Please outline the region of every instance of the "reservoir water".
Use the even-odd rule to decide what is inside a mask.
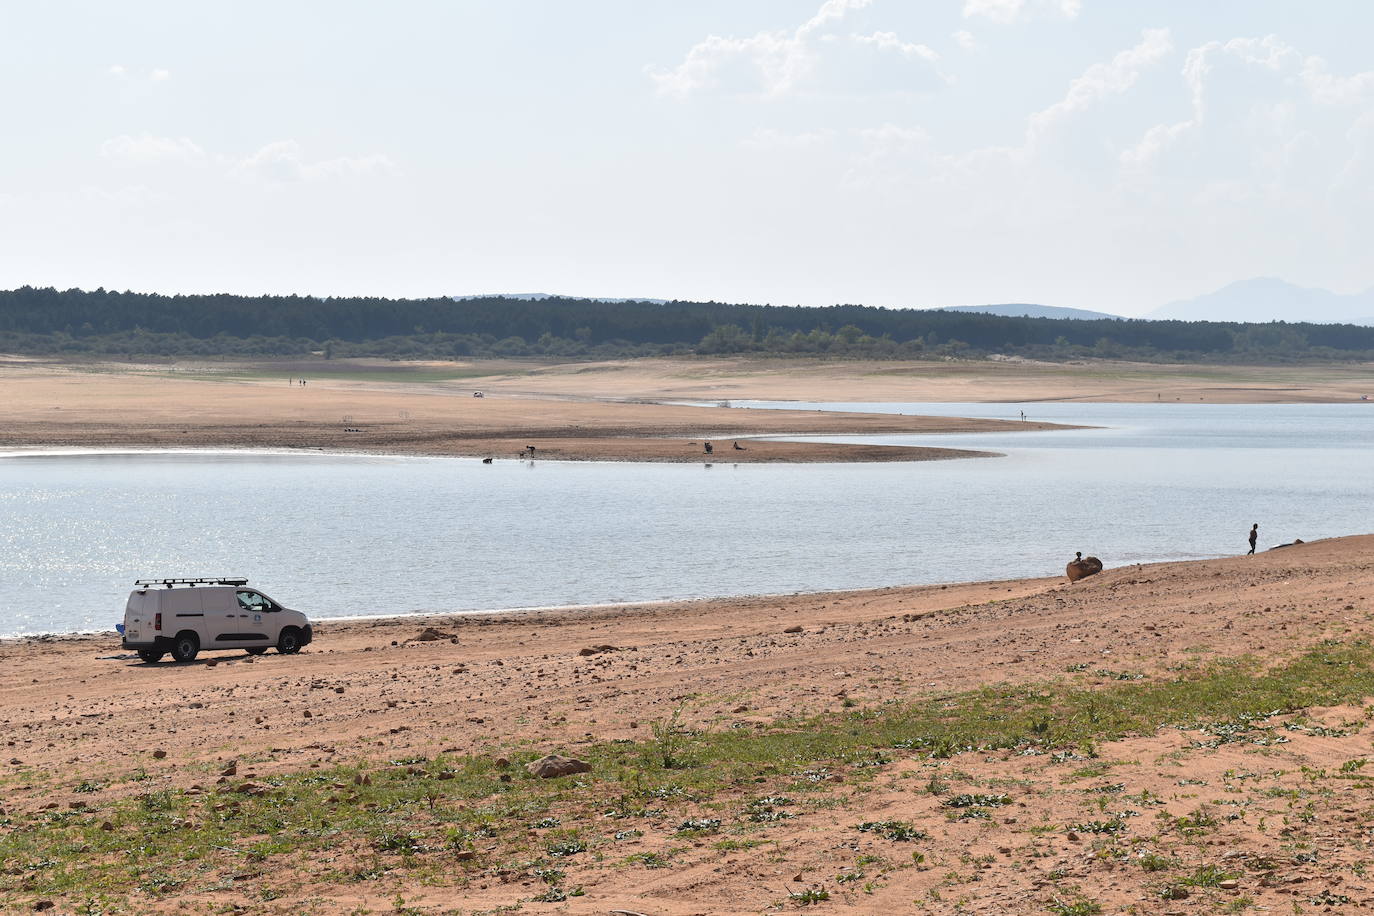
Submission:
[[[0,635],[111,629],[135,578],[242,575],[277,599],[316,617],[406,614],[790,592],[1057,574],[1076,549],[1099,556],[1110,566],[1241,553],[1252,521],[1261,525],[1261,545],[1374,531],[1374,404],[1330,405],[1072,404],[959,404],[791,405],[1015,419],[1024,408],[1032,419],[1096,425],[1086,430],[941,436],[828,437],[832,441],[927,443],[1003,451],[1005,458],[915,463],[790,465],[567,463],[232,452],[31,453],[0,456]]]

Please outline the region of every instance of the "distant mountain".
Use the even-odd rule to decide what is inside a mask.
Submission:
[[[528,293],[519,294],[507,293],[493,293],[488,294],[453,296],[452,300],[459,301],[482,299],[501,298],[526,301],[537,301],[551,299],[565,299],[592,302],[618,303],[631,302],[646,302],[658,304],[665,304],[671,300],[655,298],[637,298],[593,297],[571,296],[560,294]]]
[[[1168,319],[1249,322],[1287,321],[1292,322],[1343,323],[1374,326],[1374,289],[1356,294],[1339,294],[1325,289],[1300,287],[1276,278],[1256,278],[1233,283],[1214,292],[1192,299],[1170,303],[1143,316],[1152,319]]]
[[[945,307],[936,310],[942,311],[980,313],[1011,317],[1026,317],[1091,320],[1106,319],[1120,319],[1121,316],[1081,309],[1030,304],[1000,304],[992,305]]]

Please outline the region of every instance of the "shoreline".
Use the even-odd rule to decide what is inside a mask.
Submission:
[[[570,898],[567,913],[747,914],[768,909],[791,874],[830,889],[832,910],[857,913],[892,910],[935,889],[969,894],[971,907],[1018,914],[1038,912],[1063,879],[1122,905],[1219,860],[1218,846],[1283,860],[1281,888],[1260,880],[1274,865],[1223,862],[1266,907],[1288,901],[1289,874],[1318,888],[1344,874],[1340,892],[1363,900],[1372,892],[1348,867],[1363,858],[1361,819],[1344,814],[1367,778],[1343,763],[1368,756],[1369,734],[1360,696],[1296,712],[1237,736],[1161,706],[1158,720],[1174,724],[1092,742],[932,751],[916,732],[898,730],[861,758],[763,758],[739,781],[708,767],[648,768],[667,720],[698,741],[745,749],[800,736],[822,748],[842,722],[856,728],[916,704],[938,711],[988,694],[1035,707],[1049,692],[1073,689],[1104,697],[1103,716],[1116,696],[1161,696],[1210,673],[1290,665],[1317,647],[1361,646],[1374,632],[1374,535],[1357,535],[1228,558],[1122,566],[1074,583],[1054,577],[497,614],[433,615],[320,622],[315,641],[296,656],[208,652],[185,666],[123,658],[112,635],[0,641],[0,720],[7,721],[5,816],[21,838],[81,829],[71,862],[100,869],[107,848],[139,847],[149,799],[170,799],[182,819],[176,841],[219,829],[201,859],[168,863],[185,887],[136,897],[129,912],[172,913],[183,907],[260,909],[265,889],[277,902],[262,912],[337,914],[383,909],[398,895],[427,911],[536,905],[542,867],[554,867],[586,896]],[[326,818],[355,795],[362,810],[398,811],[422,848],[404,857],[374,845],[380,836],[349,825],[321,851],[258,851],[262,831],[251,813],[312,801]],[[30,907],[40,893],[73,910],[82,890],[43,890],[43,871],[0,875],[0,906]],[[522,764],[552,751],[598,762],[586,780],[534,781]],[[1316,771],[1342,775],[1330,797],[1313,791],[1314,819],[1283,821],[1291,796]],[[1143,843],[1179,864],[1162,876],[1116,862],[1117,844]],[[451,818],[472,816],[492,829],[465,839],[461,861],[442,841]],[[1177,834],[1176,823],[1198,810],[1217,811],[1205,844]],[[957,798],[1005,793],[1011,803],[968,820]],[[903,842],[863,832],[862,823],[908,824],[914,834]],[[978,881],[945,882],[944,876],[983,860],[1001,864]],[[878,884],[857,896],[834,876],[863,867]],[[1290,844],[1321,841],[1321,860],[1295,864]],[[588,851],[547,858],[549,846],[576,837]],[[765,796],[787,816],[754,819],[752,805]],[[1221,818],[1241,795],[1248,792],[1244,819]],[[388,807],[409,785],[424,779],[409,803]],[[1312,677],[1346,669],[1317,662]],[[1262,816],[1289,829],[1265,834]]]
[[[531,618],[556,617],[560,620],[599,615],[613,616],[622,611],[698,605],[711,602],[778,601],[806,598],[818,599],[830,595],[855,595],[868,592],[881,593],[904,589],[945,589],[958,586],[991,586],[1028,581],[1025,576],[1002,579],[907,584],[813,590],[805,592],[772,592],[638,600],[581,604],[525,606],[506,608],[416,612],[376,615],[310,616],[311,624],[396,624],[416,622],[490,618],[490,622],[524,622]],[[0,649],[8,644],[26,641],[51,642],[105,637],[119,640],[118,631],[109,629],[0,635]],[[122,611],[115,609],[112,616],[122,616]]]
[[[741,435],[734,440],[751,443],[740,451],[760,451],[754,456],[741,455],[739,451],[723,449],[718,455],[706,454],[682,457],[677,442],[667,439],[661,450],[640,446],[633,455],[569,445],[563,440],[547,440],[529,436],[522,440],[540,442],[535,457],[523,454],[493,455],[493,450],[455,451],[358,450],[324,446],[192,445],[162,446],[116,445],[22,444],[0,447],[0,460],[29,458],[136,455],[258,455],[269,457],[317,456],[322,457],[370,459],[449,459],[486,461],[537,461],[624,464],[767,464],[836,464],[931,461],[1005,457],[1005,453],[995,451],[925,446],[898,446],[845,443],[814,442],[801,439],[756,439]],[[502,444],[513,449],[513,440]]]
[[[1219,846],[1282,862],[1283,883],[1260,880],[1274,865],[1223,861],[1265,906],[1290,902],[1289,875],[1321,887],[1344,874],[1341,893],[1374,899],[1348,871],[1362,857],[1362,819],[1342,812],[1368,778],[1342,764],[1370,755],[1365,698],[1302,702],[1275,721],[1246,721],[1243,734],[1169,716],[1199,678],[1297,665],[1311,652],[1357,651],[1374,632],[1374,533],[1230,558],[1121,566],[1073,583],[1053,577],[548,611],[325,621],[300,655],[207,652],[187,666],[125,659],[112,635],[0,641],[0,715],[11,739],[0,762],[6,820],[19,838],[61,837],[67,867],[106,869],[106,850],[143,847],[167,827],[149,800],[168,799],[180,821],[173,842],[211,838],[200,857],[158,863],[185,886],[136,895],[124,912],[171,913],[183,908],[260,909],[333,915],[386,908],[397,895],[428,913],[520,906],[539,913],[545,867],[585,893],[557,912],[745,915],[768,910],[791,874],[829,889],[835,912],[895,911],[935,889],[949,893],[945,876],[985,860],[999,867],[955,888],[987,912],[1036,913],[1064,879],[1122,906],[1219,860]],[[1074,745],[1061,740],[938,751],[899,727],[859,758],[823,750],[845,734],[909,709],[949,710],[969,702],[998,719],[1066,690],[1103,699],[1080,709],[1110,717],[1115,697],[1162,696],[1161,725]],[[652,766],[667,721],[680,728],[689,747],[740,748],[749,770]],[[80,907],[83,889],[44,884],[46,872],[22,870],[0,878],[0,909],[56,899],[59,913]],[[264,847],[258,817],[349,813],[336,839],[284,831],[291,845]],[[551,752],[596,762],[586,779],[533,780],[522,764]],[[1330,795],[1310,793],[1312,821],[1292,819],[1291,798],[1314,772],[1341,773]],[[1167,874],[1124,867],[1112,853],[1142,843],[1169,860]],[[405,857],[375,843],[399,823],[419,845]],[[1208,844],[1179,835],[1176,823],[1210,809]],[[1011,802],[968,818],[959,798],[1005,795]],[[873,894],[853,894],[837,876],[868,869]],[[1320,861],[1293,861],[1292,842],[1322,842]],[[868,835],[862,824],[909,825],[911,838]],[[443,838],[454,819],[470,829],[456,856]],[[1244,818],[1221,818],[1239,792],[1248,792]],[[1304,671],[1317,680],[1348,668],[1319,661]],[[753,817],[763,797],[786,816]],[[582,844],[565,854],[546,851],[572,837]],[[749,757],[750,748],[775,747],[776,757]],[[1265,835],[1262,817],[1289,828]]]
[[[1047,576],[943,581],[924,583],[890,584],[793,592],[765,592],[603,602],[439,611],[421,611],[374,615],[310,616],[311,623],[318,628],[329,625],[378,627],[431,623],[477,621],[482,627],[497,624],[571,624],[597,618],[614,618],[627,613],[651,618],[658,611],[680,610],[690,614],[717,604],[754,604],[774,602],[819,601],[830,597],[851,599],[872,596],[983,588],[995,590],[1005,586],[1010,591],[1027,583],[1072,585],[1063,574]],[[116,629],[106,629],[0,635],[0,649],[27,641],[48,643],[82,641],[99,638],[120,639]],[[1160,567],[1225,562],[1244,559],[1244,554],[1218,555],[1137,562],[1103,568],[1103,574],[1148,570]],[[1256,555],[1268,555],[1297,546],[1307,547],[1363,539],[1374,541],[1374,533],[1355,533],[1263,548]],[[123,616],[116,607],[111,616]]]

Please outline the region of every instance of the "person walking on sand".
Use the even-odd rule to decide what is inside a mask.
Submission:
[[[1258,534],[1258,524],[1254,523],[1248,535],[1249,549],[1247,555],[1253,555],[1255,552]]]

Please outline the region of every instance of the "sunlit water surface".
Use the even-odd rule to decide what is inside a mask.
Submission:
[[[862,441],[960,446],[1006,452],[1000,459],[857,465],[692,465],[533,462],[247,453],[48,454],[0,457],[0,635],[108,629],[117,621],[134,578],[241,574],[284,603],[318,617],[460,611],[816,590],[1055,574],[1076,549],[1100,556],[1108,565],[1242,553],[1250,523],[1261,523],[1261,545],[1372,531],[1370,494],[1374,480],[1374,405],[881,404],[754,405],[1001,417],[1093,424],[1102,429],[951,436],[827,437],[827,441]]]

